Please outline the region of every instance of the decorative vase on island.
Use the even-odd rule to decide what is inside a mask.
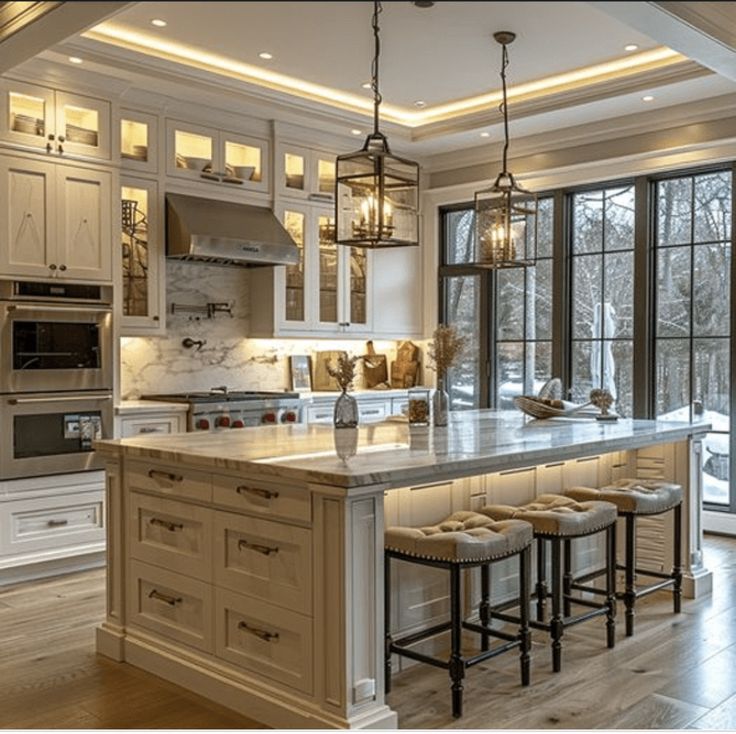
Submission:
[[[449,406],[449,396],[445,388],[445,382],[444,378],[439,378],[437,388],[434,393],[433,398],[433,421],[435,426],[440,427],[447,426],[448,422]]]
[[[359,413],[357,400],[352,396],[348,394],[347,390],[343,389],[336,401],[334,411],[334,428],[356,428],[358,425]]]

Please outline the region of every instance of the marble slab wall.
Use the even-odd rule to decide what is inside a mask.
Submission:
[[[290,389],[289,356],[329,350],[344,350],[351,354],[362,354],[365,350],[365,340],[301,339],[247,339],[249,319],[248,270],[218,267],[167,261],[167,332],[165,337],[122,337],[121,342],[121,397],[131,400],[141,395],[206,390],[223,384],[233,389],[264,390]],[[232,317],[225,313],[217,313],[212,319],[183,312],[171,313],[171,304],[203,306],[209,302],[226,303],[232,310]],[[396,341],[375,341],[377,353],[386,354],[390,363],[396,356]],[[186,337],[207,342],[200,350],[183,348],[182,341]],[[355,388],[363,386],[359,367]]]

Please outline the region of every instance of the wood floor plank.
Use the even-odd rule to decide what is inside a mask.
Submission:
[[[736,695],[721,704],[704,715],[691,724],[691,728],[709,730],[736,730]]]
[[[613,720],[601,721],[597,728],[608,729],[678,729],[686,727],[708,712],[706,708],[658,694],[654,694],[645,698]]]

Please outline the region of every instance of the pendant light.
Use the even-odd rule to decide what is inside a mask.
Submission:
[[[379,111],[382,98],[379,89],[379,58],[380,54],[379,15],[382,11],[382,3],[375,0],[372,21],[374,41],[374,56],[372,64],[371,88],[373,92],[373,130],[366,138],[363,147],[358,151],[338,156],[336,160],[336,242],[341,245],[365,248],[383,248],[418,245],[419,164],[391,154],[386,136],[379,131]]]
[[[501,74],[503,98],[500,109],[503,115],[504,137],[502,168],[491,187],[475,193],[476,245],[475,267],[490,269],[533,266],[536,256],[537,196],[517,183],[514,176],[508,169],[507,159],[509,142],[506,72],[508,64],[508,46],[515,38],[515,33],[505,31],[494,33],[494,39],[502,46],[502,57]]]

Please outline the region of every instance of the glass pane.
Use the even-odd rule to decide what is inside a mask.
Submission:
[[[101,360],[100,351],[100,327],[95,323],[76,323],[62,320],[50,321],[30,321],[12,320],[12,369],[17,371],[42,370],[62,370],[99,369]]]
[[[715,244],[713,245],[699,245],[694,248],[693,299],[693,331],[696,336],[728,336],[730,332],[730,271],[731,249],[730,244]]]
[[[96,110],[68,105],[64,107],[65,132],[66,140],[69,143],[75,143],[94,147],[98,147],[99,119],[98,111]]]
[[[690,364],[689,339],[662,339],[657,341],[656,350],[656,409],[658,417],[673,420],[690,420]]]
[[[657,189],[658,202],[657,211],[657,245],[670,245],[687,243],[691,241],[692,191],[692,178],[682,178],[659,182]]]
[[[284,155],[285,177],[285,187],[303,191],[305,187],[304,174],[305,164],[304,157],[296,154],[287,153]]]
[[[39,457],[81,453],[93,450],[92,440],[102,438],[102,417],[100,411],[89,411],[85,413],[54,413],[13,416],[13,459],[29,459]]]
[[[729,389],[729,372],[730,368],[729,349],[730,340],[726,338],[716,339],[697,339],[693,340],[694,364],[693,399],[701,402],[706,412],[707,420],[712,423],[716,430],[726,431],[730,430]]]
[[[657,254],[657,336],[685,336],[689,334],[690,324],[691,248],[686,247],[660,249]]]
[[[704,442],[703,463],[703,500],[708,503],[730,505],[730,436],[726,433],[708,433]]]
[[[444,279],[445,291],[445,322],[454,326],[467,340],[462,362],[452,369],[449,375],[448,388],[452,409],[467,409],[478,408],[480,404],[480,391],[479,386],[480,364],[479,318],[480,312],[480,285],[479,276],[458,276]]]
[[[319,253],[319,280],[320,284],[319,301],[320,322],[327,323],[336,323],[338,319],[337,284],[338,274],[338,256],[337,247],[334,241],[334,217],[326,215],[320,215],[318,219]]]
[[[535,267],[527,269],[526,274],[527,285],[526,290],[527,311],[526,320],[526,338],[531,339],[550,339],[552,335],[552,259],[538,260]]]
[[[600,318],[600,308],[602,279],[601,275],[602,255],[587,255],[573,258],[572,288],[573,292],[572,306],[573,324],[573,338],[599,338],[602,334]]]
[[[121,155],[124,158],[146,162],[148,159],[148,126],[146,123],[122,119],[121,122]]]
[[[304,268],[305,214],[287,210],[284,215],[284,226],[298,247],[299,255],[299,263],[286,266],[286,308],[285,319],[291,321],[303,321],[305,317],[305,295],[304,291],[305,285]]]
[[[212,150],[213,142],[211,137],[177,130],[175,136],[176,167],[200,172],[205,171],[212,172]]]
[[[145,316],[149,313],[148,292],[148,280],[149,258],[148,190],[130,187],[122,187],[122,270],[123,292],[123,313],[127,316]]]
[[[319,193],[334,195],[335,189],[335,179],[336,165],[334,160],[318,159],[318,189]]]
[[[510,343],[497,343],[496,365],[497,407],[501,409],[513,409],[513,397],[524,393],[524,342],[512,342]]]
[[[572,345],[572,360],[571,399],[577,403],[583,403],[588,401],[590,392],[594,386],[592,377],[591,360],[593,353],[593,343],[590,341],[574,341]],[[598,360],[596,364],[597,375],[600,373],[600,351],[598,351]]]
[[[350,322],[356,324],[365,324],[367,319],[366,294],[367,272],[368,263],[367,260],[367,251],[362,248],[350,248]]]
[[[536,395],[544,384],[552,377],[551,368],[552,353],[551,342],[526,342],[525,365],[525,380],[524,393],[530,395]]]
[[[553,222],[554,200],[550,197],[538,200],[537,229],[537,258],[552,257],[553,252]]]
[[[633,185],[619,189],[611,189],[606,191],[605,214],[605,224],[604,228],[605,238],[605,249],[612,250],[632,249],[634,245],[634,218],[635,202]]]
[[[10,130],[28,135],[34,135],[45,138],[45,103],[44,99],[22,94],[10,92],[9,97],[9,117],[8,124]]]
[[[262,172],[261,169],[261,151],[260,147],[253,146],[227,141],[225,147],[226,175],[245,181],[250,180],[258,182],[261,181]]]
[[[603,343],[603,371],[598,386],[610,391],[616,401],[612,409],[624,417],[631,417],[633,410],[633,342],[620,340],[613,341],[607,340]],[[593,345],[593,355],[591,365],[596,356],[596,345]]]
[[[725,241],[731,239],[732,195],[731,188],[731,173],[726,171],[717,173],[699,176],[695,178],[695,205],[694,228],[694,242],[706,242]]]
[[[573,197],[573,253],[576,254],[602,251],[603,247],[603,192],[599,191],[575,193]]]
[[[450,264],[466,263],[472,261],[475,245],[474,211],[471,209],[448,212],[445,217],[446,227],[445,263]]]
[[[603,334],[604,338],[623,337],[633,337],[633,317],[634,255],[631,251],[606,254],[604,262],[604,301],[602,309],[603,326]],[[599,307],[595,310],[593,330],[597,329],[597,321],[602,315]]]
[[[525,280],[523,267],[497,271],[496,320],[497,340],[523,339],[524,333],[524,295],[525,291],[524,284]]]

